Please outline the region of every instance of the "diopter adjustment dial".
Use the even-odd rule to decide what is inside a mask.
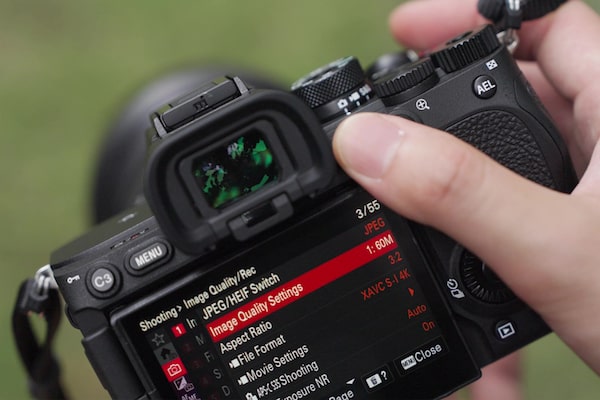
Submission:
[[[445,47],[434,52],[430,56],[436,66],[440,68],[447,73],[455,72],[493,53],[501,45],[496,35],[495,29],[490,25],[486,25],[478,30],[468,32],[446,43]]]
[[[410,64],[407,64],[397,68],[374,82],[374,89],[377,94],[387,106],[399,104],[426,91],[435,85],[440,80],[435,71],[435,67],[431,59],[425,58]]]

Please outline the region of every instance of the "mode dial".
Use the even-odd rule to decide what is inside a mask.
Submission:
[[[373,95],[371,86],[366,81],[364,72],[358,60],[352,56],[339,59],[313,71],[295,82],[291,88],[292,92],[303,100],[314,111],[321,121],[326,121],[341,115],[348,114],[371,99]]]
[[[374,82],[374,88],[376,93],[387,106],[391,106],[400,104],[432,88],[440,80],[435,71],[435,67],[433,63],[430,59],[426,58],[413,63],[404,65],[397,68]]]
[[[487,25],[477,30],[468,32],[446,43],[444,47],[431,54],[430,56],[436,66],[448,73],[454,72],[463,68],[493,53],[501,45],[496,35],[495,29],[491,25]]]

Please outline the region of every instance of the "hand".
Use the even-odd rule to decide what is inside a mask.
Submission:
[[[581,177],[580,182],[572,194],[558,193],[529,181],[503,167],[476,149],[446,133],[395,116],[363,113],[350,117],[341,124],[334,137],[334,151],[339,162],[349,175],[376,197],[400,214],[443,231],[479,255],[512,289],[516,294],[540,314],[554,330],[596,373],[600,373],[600,324],[588,315],[600,315],[600,151],[597,144],[600,133],[600,65],[600,17],[582,1],[570,1],[545,18],[524,24],[519,34],[521,43],[515,55],[521,60],[520,66],[557,123]],[[395,38],[414,49],[430,48],[483,22],[476,14],[475,0],[422,0],[401,6],[390,18]]]
[[[472,400],[519,400],[523,398],[521,382],[520,352],[515,352],[483,368],[482,373],[482,378],[469,385],[467,389]],[[444,400],[457,400],[461,398],[458,394],[452,394]]]

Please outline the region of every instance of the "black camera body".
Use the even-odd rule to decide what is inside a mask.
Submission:
[[[85,352],[105,387],[113,398],[242,399],[438,399],[479,378],[481,367],[545,335],[549,328],[534,312],[516,298],[477,257],[445,235],[396,215],[350,180],[335,164],[330,145],[331,134],[345,117],[356,112],[371,111],[403,116],[444,130],[476,146],[506,166],[543,185],[568,193],[577,183],[565,148],[551,121],[507,50],[498,40],[494,28],[486,26],[451,41],[428,56],[367,79],[355,58],[341,59],[318,70],[294,84],[291,92],[248,88],[239,78],[222,78],[168,104],[154,114],[144,192],[149,206],[138,206],[106,222],[53,254],[50,267],[66,302],[70,322],[82,332]]]

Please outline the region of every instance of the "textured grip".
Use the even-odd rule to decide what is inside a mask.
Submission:
[[[533,181],[550,188],[556,188],[542,151],[526,125],[516,115],[503,111],[486,111],[474,115],[451,126],[446,130],[455,136],[476,147],[508,168],[521,175]]]

